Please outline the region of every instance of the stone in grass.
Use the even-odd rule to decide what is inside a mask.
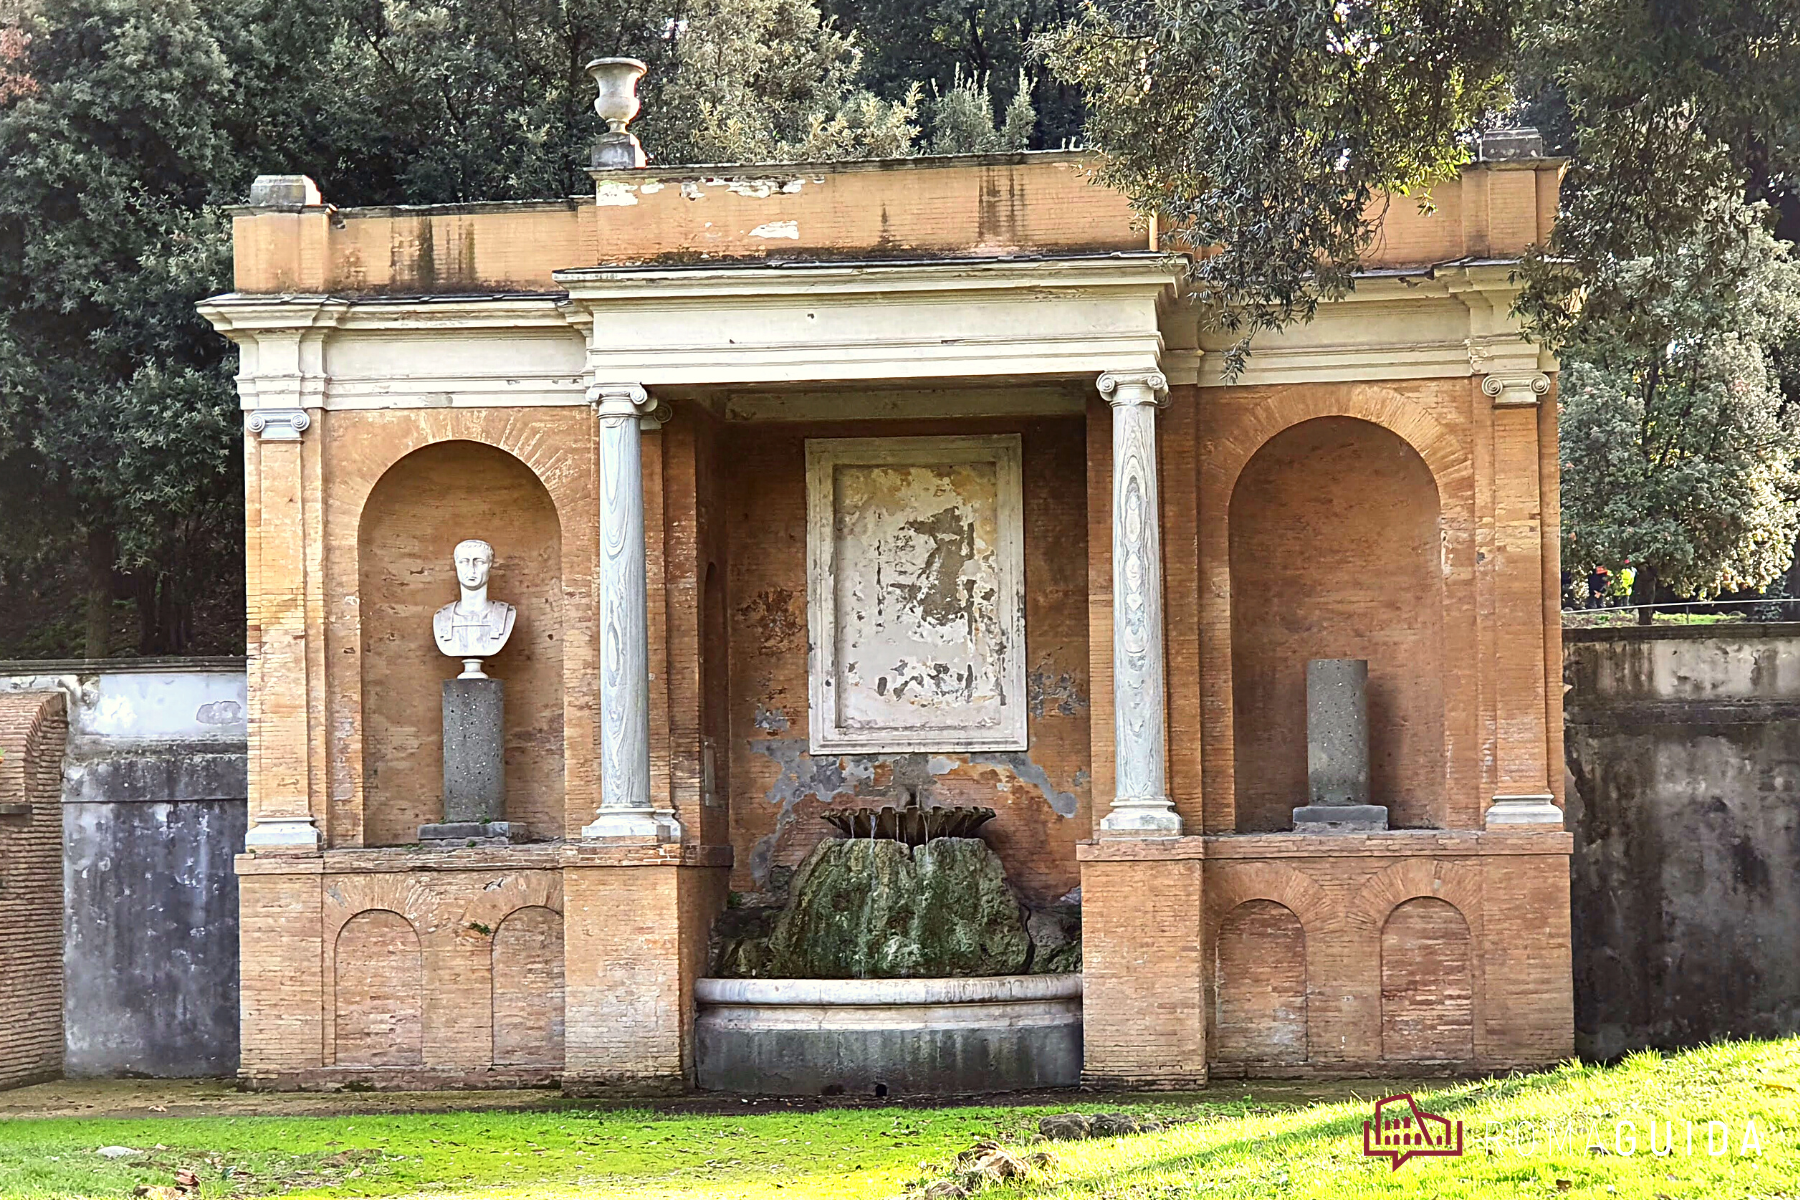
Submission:
[[[1125,1113],[1104,1113],[1094,1115],[1090,1120],[1090,1136],[1095,1138],[1131,1135],[1141,1132],[1140,1122],[1134,1117]]]
[[[964,1200],[969,1194],[967,1189],[954,1181],[940,1180],[928,1185],[916,1194],[922,1200]]]
[[[964,1183],[978,1186],[1025,1177],[1030,1169],[1028,1162],[1006,1148],[992,1142],[978,1142],[975,1146],[958,1156],[957,1173]]]
[[[1090,1132],[1090,1122],[1088,1117],[1078,1112],[1069,1112],[1047,1116],[1040,1119],[1039,1126],[1039,1135],[1048,1140],[1079,1140],[1088,1137]]]
[[[1011,975],[1024,970],[1031,950],[1021,905],[1007,884],[999,857],[980,839],[940,837],[915,848],[889,840],[829,840],[816,847],[794,876],[790,903],[777,920],[762,975],[777,978],[899,978]]]
[[[1153,1117],[1135,1117],[1127,1112],[1096,1112],[1087,1122],[1087,1136],[1092,1137],[1128,1137],[1134,1133],[1156,1133],[1164,1124]]]

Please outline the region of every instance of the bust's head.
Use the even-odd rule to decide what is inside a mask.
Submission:
[[[477,539],[469,539],[458,543],[453,552],[454,565],[459,582],[464,588],[472,590],[486,587],[493,560],[493,550],[487,542]]]

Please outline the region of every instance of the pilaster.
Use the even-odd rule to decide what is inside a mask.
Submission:
[[[1550,785],[1545,612],[1543,598],[1543,490],[1540,475],[1539,406],[1551,390],[1548,374],[1533,371],[1488,374],[1482,381],[1481,394],[1491,401],[1493,461],[1494,689],[1498,786],[1484,817],[1484,825],[1562,824]]]
[[[238,385],[246,415],[247,600],[249,820],[246,848],[253,851],[315,851],[324,843],[325,713],[323,478],[318,436],[327,382],[322,346],[349,306],[324,297],[253,298],[223,297],[200,306],[201,313],[240,347]]]

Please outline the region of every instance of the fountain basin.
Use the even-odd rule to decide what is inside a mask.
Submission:
[[[702,1089],[749,1094],[782,1095],[945,1096],[1077,1086],[1082,1064],[1081,978],[1080,974],[907,979],[697,979],[697,1082]]]

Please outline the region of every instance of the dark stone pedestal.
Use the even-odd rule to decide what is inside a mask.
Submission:
[[[492,678],[445,680],[442,691],[444,821],[420,827],[420,840],[463,839],[493,839],[522,840],[523,828],[501,819],[504,811],[504,743],[503,682]]]
[[[1374,832],[1388,829],[1388,808],[1370,803],[1367,697],[1368,661],[1357,659],[1309,660],[1306,670],[1309,805],[1292,810],[1295,832]]]

